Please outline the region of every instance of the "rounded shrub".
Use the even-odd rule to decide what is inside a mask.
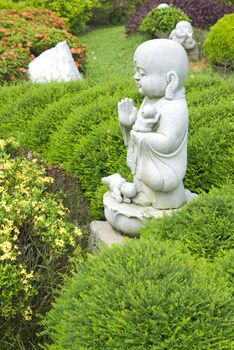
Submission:
[[[181,241],[194,254],[211,259],[217,256],[223,255],[227,251],[234,249],[234,220],[233,216],[234,206],[232,199],[234,192],[232,185],[227,185],[219,189],[213,189],[207,194],[203,194],[194,199],[179,211],[174,212],[172,216],[166,216],[162,219],[153,219],[147,222],[145,227],[142,231],[142,236],[150,240],[154,239],[158,241],[168,239]]]
[[[191,19],[193,25],[197,27],[206,28],[214,24],[220,18],[227,14],[234,12],[234,5],[230,6],[218,3],[213,0],[175,0],[165,0],[164,3],[170,4],[175,6],[185,12]],[[133,12],[129,16],[126,25],[126,32],[130,33],[138,30],[140,25],[142,21],[147,15],[151,11],[156,7],[163,2],[160,0],[151,0],[140,6]]]
[[[126,148],[123,143],[117,120],[108,120],[99,125],[96,130],[93,130],[88,136],[84,136],[76,146],[74,149],[73,156],[70,162],[69,167],[70,171],[77,174],[81,182],[81,186],[85,191],[86,196],[90,199],[101,184],[101,178],[117,172],[121,172],[122,176],[126,176],[130,172],[127,167],[126,162]]]
[[[57,119],[62,117],[67,110],[67,104],[72,108],[72,94],[78,94],[84,83],[75,81],[67,83],[59,83],[54,82],[47,84],[34,84],[25,81],[19,84],[4,87],[0,89],[0,99],[1,103],[0,108],[1,122],[2,128],[0,131],[0,137],[4,138],[11,137],[16,137],[20,139],[24,146],[30,146],[30,150],[37,152],[40,152],[40,145],[44,142],[47,135],[41,134],[41,129],[46,133],[47,129],[42,127],[42,123],[38,126],[36,135],[34,136],[31,125],[31,120],[42,118],[44,118],[44,114],[47,110],[47,115],[48,121],[51,121],[50,116],[50,110],[55,116],[59,115]],[[58,104],[58,106],[54,111],[53,106],[62,99],[65,94],[67,100],[71,101],[70,104],[63,101],[63,105]],[[24,141],[27,136],[28,142]],[[59,108],[60,113],[58,113],[58,108]],[[55,124],[50,123],[54,126]]]
[[[125,96],[131,97],[139,108],[142,98],[130,78],[122,78],[107,80],[103,83],[87,80],[79,82],[39,85],[26,82],[12,86],[7,86],[0,88],[0,137],[7,137],[14,136],[26,147],[32,151],[40,153],[45,160],[55,165],[60,165],[67,171],[77,176],[84,191],[91,202],[92,218],[99,218],[103,216],[101,193],[105,187],[100,188],[101,184],[101,177],[117,172],[127,177],[129,173],[126,164],[126,149],[124,145],[117,119],[116,104]],[[187,188],[197,193],[221,186],[233,177],[232,169],[233,159],[232,149],[233,129],[232,123],[233,113],[234,86],[232,80],[224,79],[217,74],[209,72],[190,75],[186,82],[186,94],[189,110],[188,166],[185,180],[185,184]]]
[[[44,323],[46,331],[52,343],[45,348],[58,350],[93,349],[97,350],[122,349],[184,349],[206,349],[210,348],[225,349],[230,348],[233,340],[232,327],[233,323],[231,289],[220,271],[211,266],[203,259],[194,260],[178,243],[137,240],[128,242],[121,246],[102,251],[98,256],[92,256],[84,269],[74,276],[55,304]]]
[[[206,39],[204,43],[204,53],[212,64],[226,68],[230,68],[234,69],[234,14],[229,14],[231,15],[226,15],[222,18],[214,25],[211,27]]]
[[[186,21],[191,22],[188,16],[180,9],[173,6],[170,6],[164,9],[160,9],[156,8],[149,12],[142,22],[139,29],[145,33],[151,34],[153,37],[168,36],[173,29],[175,28],[176,24],[180,21]]]
[[[219,257],[216,259],[215,260],[216,265],[221,267],[222,269],[222,270],[226,276],[225,276],[233,289],[234,271],[234,249],[233,249],[229,251],[227,251],[224,255],[224,256]]]
[[[35,335],[39,328],[39,319],[49,308],[56,288],[63,282],[63,275],[68,274],[72,268],[74,259],[81,262],[82,258],[80,243],[81,230],[68,222],[68,212],[58,195],[52,193],[47,190],[53,179],[47,176],[44,168],[38,164],[37,160],[32,158],[32,154],[20,149],[15,142],[0,140],[0,260],[1,264],[0,271],[0,346],[1,350],[17,349],[23,344],[27,347],[31,343],[35,342]]]
[[[223,126],[213,127],[202,127],[198,129],[196,134],[192,135],[189,141],[188,148],[188,165],[185,180],[185,186],[191,190],[196,192],[209,191],[214,186],[219,187],[231,179],[233,180],[233,152],[231,142],[233,135],[232,123],[226,120]]]
[[[74,148],[76,148],[78,143],[82,142],[82,136],[86,138],[88,134],[92,132],[94,128],[98,128],[99,124],[105,121],[106,118],[109,119],[110,115],[105,112],[109,110],[114,116],[115,112],[116,99],[108,94],[102,96],[100,90],[100,94],[96,100],[96,104],[93,104],[93,101],[90,101],[85,104],[80,103],[77,107],[73,109],[57,130],[57,133],[54,127],[53,130],[53,135],[49,141],[49,148],[45,152],[49,162],[61,164],[63,166],[72,168],[74,172],[73,161],[74,163]],[[78,137],[75,143],[74,141],[74,137]]]

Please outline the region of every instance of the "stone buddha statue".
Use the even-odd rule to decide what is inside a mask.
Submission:
[[[144,99],[138,111],[131,98],[124,98],[118,104],[118,118],[125,145],[128,147],[127,158],[127,164],[131,171],[133,177],[132,186],[135,190],[133,196],[126,202],[126,196],[121,195],[121,187],[124,181],[120,182],[118,201],[111,194],[114,186],[116,192],[116,182],[112,181],[111,191],[104,196],[105,215],[109,223],[118,230],[128,234],[139,231],[143,218],[149,216],[162,216],[164,211],[178,208],[193,196],[189,191],[184,189],[183,180],[186,172],[187,158],[188,110],[185,95],[184,83],[188,70],[188,57],[183,47],[175,41],[167,39],[154,39],[142,43],[137,49],[134,56],[135,73],[134,77],[139,93],[143,95]]]
[[[199,51],[198,46],[196,42],[193,38],[193,30],[192,26],[189,22],[185,21],[181,21],[179,22],[178,22],[174,30],[170,33],[169,38],[179,43],[183,46],[187,53],[190,60],[195,61],[199,60]]]
[[[193,31],[192,27],[190,23],[186,21],[182,21],[178,22],[174,30],[170,33],[169,38],[176,41],[182,45],[186,50],[192,49],[196,46],[196,42],[193,38]]]

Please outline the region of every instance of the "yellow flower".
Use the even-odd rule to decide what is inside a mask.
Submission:
[[[3,149],[4,148],[6,143],[5,142],[3,139],[0,139],[0,149]]]
[[[10,170],[12,166],[12,165],[10,161],[6,161],[2,166],[2,169],[5,170]]]
[[[59,229],[59,233],[62,234],[66,235],[67,234],[67,230],[65,228],[61,227]]]
[[[23,317],[24,315],[25,320],[31,320],[32,318],[32,311],[30,307],[28,306],[26,310],[25,311]]]
[[[10,207],[5,201],[2,201],[1,205],[2,207],[7,213],[11,211],[12,207],[11,209],[11,205]]]
[[[69,244],[73,247],[75,247],[75,240],[72,238],[69,239]]]
[[[74,233],[78,236],[81,236],[82,234],[82,232],[77,226],[74,231],[76,232]]]
[[[65,244],[63,240],[57,239],[55,239],[55,244],[59,247],[64,247]]]
[[[12,246],[11,242],[7,241],[6,241],[4,242],[1,244],[0,243],[0,247],[4,253],[8,253],[10,250],[11,252]]]
[[[35,221],[38,222],[44,222],[45,221],[45,217],[41,215],[37,217],[35,217]]]
[[[21,174],[23,173],[17,172],[16,172],[14,176],[15,176],[15,179],[22,179],[25,177]]]
[[[14,259],[8,251],[7,253],[4,253],[1,257],[0,255],[0,259],[1,261],[8,260],[14,260]]]
[[[45,178],[41,178],[41,179],[43,183],[47,183],[49,184],[52,183],[50,184],[54,183],[54,179],[51,177],[43,177]]]

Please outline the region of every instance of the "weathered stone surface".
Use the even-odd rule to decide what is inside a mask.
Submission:
[[[110,192],[104,195],[105,216],[110,225],[119,231],[132,236],[137,234],[144,223],[144,219],[148,217],[159,217],[172,212],[172,210],[178,209],[191,198],[190,192],[184,189],[183,180],[186,172],[187,162],[188,109],[185,96],[184,82],[188,71],[188,57],[184,48],[178,40],[162,39],[154,39],[142,43],[137,49],[134,55],[135,74],[134,79],[139,92],[145,97],[139,110],[135,107],[132,98],[124,98],[118,104],[118,117],[124,142],[128,149],[127,154],[127,164],[131,171],[133,177],[132,182],[128,182],[119,174],[114,174],[102,179],[109,186]],[[192,44],[191,38],[186,36],[186,44]],[[179,28],[179,36],[183,31],[184,21]]]
[[[193,49],[187,50],[188,57],[190,61],[196,62],[200,59],[199,58],[200,55],[198,46],[196,45]]]
[[[110,247],[114,244],[118,244],[123,242],[124,238],[121,234],[117,231],[106,221],[93,221],[90,226],[91,232],[89,240],[89,246],[90,250],[97,253],[101,244],[104,244]]]
[[[180,44],[187,50],[193,49],[196,45],[196,41],[193,38],[193,29],[190,23],[186,21],[181,21],[179,22],[178,22],[174,30],[170,33],[169,38],[179,43]]]
[[[75,64],[71,53],[68,45],[66,41],[58,43],[54,48],[49,49],[45,51],[35,59],[29,63],[28,74],[33,83],[48,83],[53,81],[62,82],[66,82],[74,80],[78,80],[82,79],[81,75],[78,69]]]
[[[132,237],[138,236],[141,229],[144,225],[146,220],[150,218],[161,218],[166,215],[172,215],[176,211],[181,209],[162,209],[164,210],[156,209],[151,206],[145,206],[145,207],[133,204],[129,205],[124,202],[119,203],[113,198],[110,192],[108,192],[104,195],[103,202],[104,204],[105,216],[108,221],[117,231],[129,236]],[[186,202],[187,202],[198,196],[194,193],[191,193],[189,190],[185,189]]]
[[[186,21],[182,21],[178,22],[175,28],[170,34],[169,38],[179,43],[183,46],[187,53],[190,61],[198,61],[199,59],[199,51],[198,46],[196,42],[193,38],[193,29],[190,23]]]

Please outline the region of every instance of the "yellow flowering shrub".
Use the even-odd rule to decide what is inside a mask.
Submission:
[[[0,140],[0,349],[14,349],[22,342],[21,334],[24,338],[24,343],[31,340],[37,330],[38,318],[47,311],[50,305],[53,293],[53,288],[62,283],[62,275],[69,271],[73,260],[81,260],[80,240],[81,230],[67,221],[68,211],[63,205],[58,195],[48,192],[47,188],[54,180],[46,175],[45,170],[35,158],[31,160],[17,155],[17,145],[12,141]]]

